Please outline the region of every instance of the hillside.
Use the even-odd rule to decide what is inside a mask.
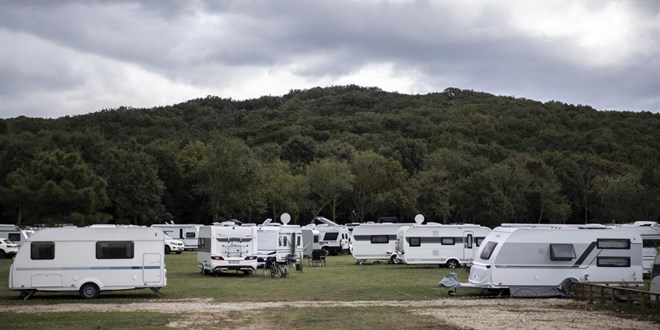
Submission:
[[[588,106],[536,101],[451,88],[440,93],[406,95],[353,85],[292,91],[280,97],[267,96],[242,102],[210,96],[175,105],[146,109],[118,108],[80,116],[47,120],[22,117],[0,121],[0,188],[1,222],[29,224],[55,222],[89,223],[106,221],[145,224],[167,220],[204,223],[232,217],[257,222],[287,211],[300,223],[307,223],[316,213],[343,222],[374,220],[381,216],[397,216],[408,221],[418,212],[435,221],[480,223],[488,226],[505,222],[622,222],[659,219],[660,207],[660,114],[597,111]]]

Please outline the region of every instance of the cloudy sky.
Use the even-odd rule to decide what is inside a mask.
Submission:
[[[599,110],[660,111],[660,1],[312,1],[167,1],[163,0],[125,1],[0,0],[0,118],[24,116],[50,118],[87,113],[121,106],[148,107],[173,104],[208,95],[237,99],[256,98],[263,95],[282,95],[293,89],[354,84],[413,94],[435,92],[454,87],[542,101],[557,100],[565,103],[590,105]]]

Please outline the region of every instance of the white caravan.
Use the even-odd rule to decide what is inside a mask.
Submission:
[[[233,222],[225,222],[223,223],[217,223],[211,226],[202,226],[199,231],[199,244],[197,252],[197,264],[203,274],[216,273],[222,273],[230,270],[241,271],[246,275],[251,274],[257,269],[257,226],[240,226]]]
[[[511,296],[553,296],[566,294],[569,281],[605,281],[623,283],[633,286],[642,285],[642,240],[640,234],[630,231],[597,228],[591,229],[566,226],[562,228],[553,228],[497,227],[486,237],[474,261],[469,274],[469,283],[460,285],[492,289],[509,289]]]
[[[396,252],[398,259],[407,264],[435,264],[449,268],[456,268],[462,265],[469,265],[473,260],[477,250],[483,240],[490,231],[487,227],[471,224],[454,225],[432,224],[422,224],[424,216],[418,215],[415,219],[417,225],[401,227],[397,233]]]
[[[13,242],[20,248],[35,231],[31,230],[21,230],[17,225],[12,225],[0,224],[0,238],[3,238]]]
[[[411,223],[366,223],[355,227],[352,232],[351,251],[353,258],[357,260],[360,265],[367,260],[388,260],[393,263],[397,263],[399,260],[396,253],[397,234],[399,229],[404,226],[409,226],[414,225]]]
[[[83,298],[89,299],[96,298],[101,291],[149,288],[156,292],[167,284],[162,231],[148,228],[89,228],[64,227],[42,229],[35,233],[18,252],[10,269],[9,288],[13,290],[19,290],[26,299],[37,291],[78,291]]]
[[[267,257],[276,257],[277,262],[286,262],[288,256],[293,256],[293,258],[289,257],[288,261],[295,260],[302,258],[303,252],[303,236],[301,227],[298,225],[289,225],[291,218],[288,213],[283,213],[280,217],[282,224],[272,222],[272,219],[268,219],[261,225],[257,226],[258,258],[260,267],[265,262]]]
[[[311,258],[314,250],[320,250],[320,232],[315,229],[307,227],[301,227],[302,234],[303,238],[303,256],[306,257]]]
[[[350,233],[347,227],[343,225],[340,225],[324,217],[318,217],[314,218],[314,222],[320,222],[320,224],[311,223],[305,227],[309,228],[319,230],[320,236],[320,248],[326,251],[326,254],[334,255],[338,255],[339,253],[348,252],[350,245]]]
[[[656,256],[660,250],[660,226],[658,222],[646,221],[638,221],[628,224],[616,225],[614,229],[621,230],[628,230],[638,232],[641,236],[643,244],[642,252],[643,254],[643,263],[644,273],[650,275],[653,267]]]
[[[198,243],[199,231],[202,225],[198,224],[154,224],[150,227],[156,227],[161,229],[172,238],[180,240],[184,242],[184,248],[187,250],[194,250],[198,248]]]

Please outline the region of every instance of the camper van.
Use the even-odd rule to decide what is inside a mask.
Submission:
[[[197,264],[203,274],[215,273],[213,274],[223,273],[232,270],[243,273],[247,275],[254,273],[257,268],[257,226],[242,226],[233,222],[225,222],[223,223],[217,223],[211,226],[202,226],[199,231],[199,240],[197,254]]]
[[[194,250],[198,248],[198,242],[199,230],[202,225],[196,224],[154,224],[150,226],[152,227],[159,228],[168,235],[173,238],[184,242],[184,248],[187,250]]]
[[[418,224],[411,226],[400,227],[397,233],[395,252],[397,256],[404,264],[435,264],[449,268],[456,268],[462,265],[469,265],[473,260],[477,251],[483,240],[490,231],[487,227],[471,224],[454,225],[432,224]]]
[[[479,249],[469,273],[469,284],[477,287],[493,289],[509,289],[511,296],[552,296],[564,294],[563,283],[570,280],[587,281],[602,281],[623,282],[635,286],[642,285],[642,240],[640,235],[632,231],[616,230],[608,228],[578,228],[569,226],[561,228],[499,227],[490,232]]]
[[[0,224],[0,238],[6,239],[13,242],[15,244],[20,248],[35,231],[33,230],[23,230],[16,225],[12,225]]]
[[[26,299],[38,291],[78,291],[83,298],[90,299],[96,298],[103,291],[149,288],[156,292],[167,284],[162,231],[148,228],[89,228],[64,227],[42,229],[35,233],[18,252],[10,269],[9,288],[13,290],[19,290]]]
[[[642,250],[643,257],[642,258],[644,273],[648,275],[651,274],[656,256],[660,250],[660,226],[658,222],[650,221],[638,221],[628,224],[616,225],[614,229],[621,230],[627,230],[636,232],[641,235],[643,247]]]
[[[353,229],[352,236],[351,253],[354,259],[360,264],[364,263],[367,259],[376,261],[385,260],[394,263],[400,262],[397,257],[396,250],[397,234],[399,229],[404,226],[412,226],[412,223],[366,223],[358,226]]]
[[[320,224],[313,223],[306,226],[308,228],[319,230],[320,236],[320,242],[319,242],[321,249],[325,250],[328,255],[337,255],[341,253],[349,251],[350,241],[350,233],[347,227],[336,223],[324,217],[317,217],[313,219]]]

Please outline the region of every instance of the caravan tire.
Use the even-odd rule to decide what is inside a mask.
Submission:
[[[85,299],[94,299],[98,297],[100,292],[99,288],[96,284],[92,283],[85,283],[80,289],[80,295]]]
[[[390,258],[390,263],[394,264],[398,264],[399,262],[399,260],[397,256],[396,255],[392,255]]]
[[[454,269],[460,267],[460,265],[458,261],[453,259],[451,259],[446,262],[446,268],[450,269]]]

